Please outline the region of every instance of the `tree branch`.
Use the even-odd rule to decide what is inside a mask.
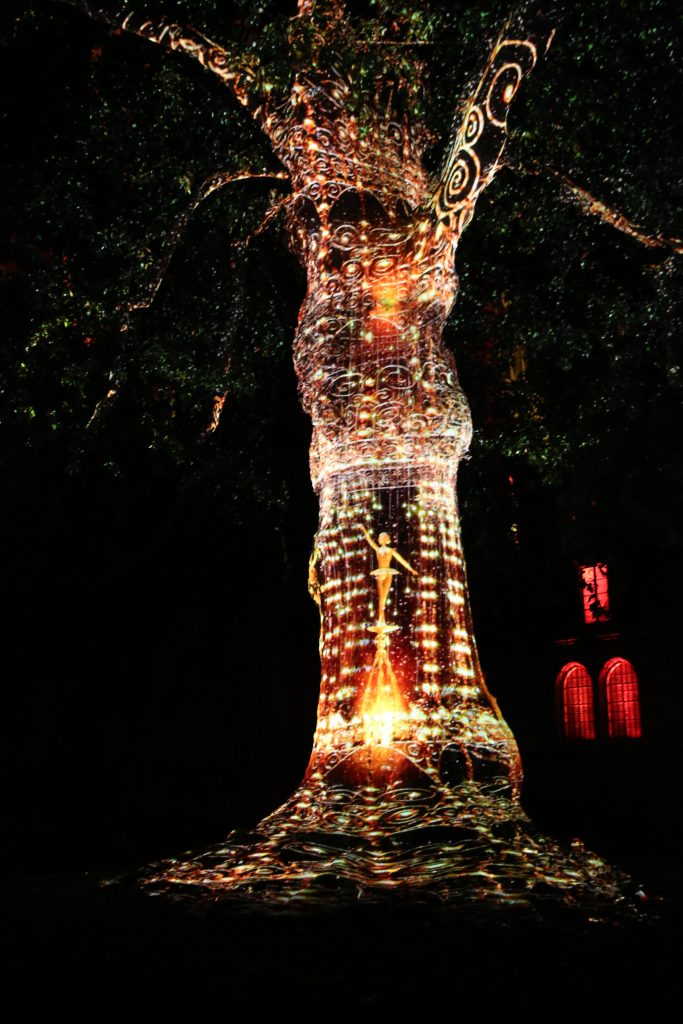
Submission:
[[[153,19],[123,11],[115,14],[85,0],[57,0],[83,12],[94,20],[102,22],[117,30],[130,32],[157,44],[168,50],[178,50],[196,59],[228,86],[239,102],[245,106],[255,115],[259,109],[260,90],[256,84],[257,58],[229,51],[191,27],[184,27],[162,18]]]
[[[97,402],[89,419],[86,424],[86,429],[90,428],[93,423],[98,417],[104,408],[111,403],[113,399],[118,395],[118,388],[110,388],[104,397]]]
[[[652,248],[667,248],[678,254],[683,254],[683,239],[648,232],[627,218],[619,211],[607,205],[557,170],[536,164],[527,167],[509,163],[507,166],[516,173],[539,177],[544,176],[551,178],[560,183],[564,193],[569,195],[582,212],[597,217],[617,230],[632,237],[642,244]]]
[[[227,390],[224,392],[213,395],[211,419],[204,431],[204,437],[210,436],[218,429],[222,412],[228,394]],[[229,372],[230,365],[229,360],[225,368],[225,373]]]
[[[289,205],[292,201],[294,196],[290,194],[280,198],[277,202],[273,202],[266,211],[262,219],[253,231],[251,231],[247,237],[234,244],[242,248],[246,248],[250,245],[252,241],[266,230],[270,224],[283,208]]]
[[[432,196],[431,204],[435,218],[440,221],[449,218],[456,232],[460,233],[471,219],[477,197],[491,181],[501,165],[500,160],[507,138],[507,120],[510,104],[524,78],[528,76],[550,45],[555,31],[544,17],[522,14],[510,19],[503,28],[478,85],[466,108],[460,125],[450,145],[445,167]]]
[[[124,330],[127,329],[128,316],[135,310],[149,308],[154,301],[176,250],[183,232],[192,215],[202,202],[214,192],[228,184],[238,181],[261,179],[268,179],[288,181],[289,177],[286,172],[271,172],[255,173],[246,172],[233,175],[221,173],[210,176],[202,183],[189,204],[180,215],[166,237],[161,253],[155,262],[153,275],[138,298],[120,307],[124,315]]]
[[[220,173],[210,176],[202,183],[191,201],[178,218],[166,237],[160,256],[155,262],[153,275],[138,298],[119,306],[119,311],[122,317],[121,331],[126,332],[130,325],[130,316],[134,311],[151,307],[157,295],[184,230],[194,212],[204,199],[227,184],[237,181],[260,179],[290,180],[285,172],[273,172],[251,173],[246,172],[239,174],[231,175]],[[85,427],[90,427],[104,409],[108,407],[120,392],[116,373],[113,369],[109,374],[110,386],[106,394],[96,404]],[[272,216],[278,211],[283,201],[291,198],[287,196],[279,203],[271,206],[252,236],[264,230]],[[215,423],[214,430],[217,426],[223,402],[214,409]]]
[[[346,4],[346,0],[298,0],[296,17],[301,18],[311,18],[317,15],[320,15],[334,21],[339,20],[344,14]]]

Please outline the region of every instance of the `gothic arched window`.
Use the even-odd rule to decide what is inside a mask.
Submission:
[[[577,662],[570,662],[561,669],[556,681],[556,695],[560,722],[561,722],[565,739],[595,739],[596,735],[595,725],[594,702],[592,680],[585,666]]]
[[[638,680],[632,664],[622,657],[616,657],[607,661],[601,671],[599,678],[601,701],[606,717],[608,737],[613,738],[639,738],[642,734]]]

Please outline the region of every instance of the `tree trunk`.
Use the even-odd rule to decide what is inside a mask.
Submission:
[[[289,221],[291,243],[307,269],[308,286],[295,338],[295,363],[303,406],[312,418],[311,475],[320,500],[320,519],[309,570],[309,586],[320,607],[322,681],[314,747],[305,779],[289,801],[253,829],[189,860],[150,870],[145,884],[154,891],[202,890],[235,898],[329,903],[331,886],[339,899],[396,892],[437,894],[442,900],[507,902],[528,908],[534,894],[611,899],[619,894],[618,882],[598,859],[566,854],[533,832],[517,801],[521,771],[516,745],[484,683],[471,626],[455,489],[457,467],[471,437],[469,410],[441,334],[458,286],[453,259],[459,234],[470,219],[476,195],[492,176],[503,144],[506,110],[525,71],[508,58],[520,52],[527,61],[533,46],[515,39],[498,44],[434,194],[420,163],[419,144],[408,123],[369,113],[362,129],[348,109],[348,89],[341,75],[298,75],[287,105],[260,110],[263,122],[292,181]]]
[[[472,633],[455,490],[457,467],[472,435],[468,406],[458,384],[454,361],[442,343],[442,329],[455,289],[452,241],[426,218],[389,219],[372,198],[350,187],[332,206],[325,226],[308,238],[309,286],[296,337],[295,358],[303,403],[312,418],[311,474],[320,502],[320,520],[312,558],[311,584],[321,606],[321,692],[316,735],[308,779],[333,777],[349,783],[411,780],[428,786],[475,780],[517,790],[521,775],[515,742],[486,689]]]

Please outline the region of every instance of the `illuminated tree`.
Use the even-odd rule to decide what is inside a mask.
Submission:
[[[455,249],[480,195],[503,164],[509,107],[552,41],[556,23],[526,6],[506,23],[475,86],[462,106],[439,176],[431,181],[422,161],[430,136],[419,110],[420,63],[400,50],[421,43],[406,34],[402,18],[366,49],[396,48],[396,73],[389,77],[385,58],[356,66],[360,41],[342,3],[302,3],[287,27],[286,43],[298,69],[293,75],[214,42],[196,30],[138,12],[113,15],[75,3],[113,26],[195,59],[227,87],[269,140],[281,170],[213,174],[200,185],[154,264],[147,288],[123,308],[124,328],[136,310],[151,305],[188,217],[212,192],[238,181],[268,178],[290,189],[274,201],[254,233],[263,232],[280,212],[285,216],[290,244],[306,271],[307,289],[293,346],[302,402],[312,420],[311,473],[320,501],[320,522],[311,559],[309,587],[321,610],[321,697],[313,755],[304,783],[286,805],[249,836],[189,863],[168,867],[152,884],[192,884],[234,892],[261,889],[269,896],[315,891],[317,880],[332,875],[353,887],[435,886],[456,895],[467,864],[478,875],[481,892],[492,896],[553,878],[559,888],[610,886],[596,861],[564,862],[552,845],[531,837],[517,801],[521,772],[516,744],[484,682],[472,633],[455,495],[456,471],[472,435],[468,407],[441,335],[457,291]],[[647,233],[557,172],[550,172],[585,208],[651,247],[681,251],[677,240]],[[118,394],[116,379],[92,411],[95,420]],[[217,394],[210,430],[217,429],[226,395]]]

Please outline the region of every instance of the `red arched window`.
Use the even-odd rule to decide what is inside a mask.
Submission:
[[[602,704],[606,714],[608,737],[613,738],[639,738],[642,734],[640,711],[638,679],[633,666],[624,658],[616,657],[607,661],[600,673],[599,682]]]
[[[556,681],[556,692],[559,715],[565,738],[570,739],[596,739],[593,688],[591,678],[585,666],[577,662],[570,662],[561,669]]]

